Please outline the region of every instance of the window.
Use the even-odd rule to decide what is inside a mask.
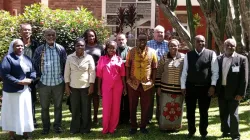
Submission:
[[[116,17],[117,19],[117,12],[119,7],[126,7],[130,4],[135,4],[137,12],[138,17],[139,17],[135,24],[136,28],[131,32],[131,31],[130,27],[124,27],[123,32],[123,33],[128,34],[131,36],[135,36],[134,37],[135,40],[137,38],[137,34],[141,31],[145,31],[147,32],[155,27],[155,0],[102,0],[103,10],[103,16],[106,20],[107,27],[110,29],[111,33],[115,33],[116,31],[116,27],[118,24]],[[131,41],[133,45],[133,43],[135,41]]]

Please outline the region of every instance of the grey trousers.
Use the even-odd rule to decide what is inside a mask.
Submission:
[[[71,124],[70,128],[70,132],[79,132],[84,133],[90,131],[91,127],[91,116],[90,118],[91,112],[90,108],[91,104],[90,95],[88,95],[88,88],[71,88],[71,92],[70,98],[72,114]]]
[[[41,107],[41,112],[43,127],[44,130],[49,130],[50,128],[50,117],[49,112],[51,97],[53,98],[54,108],[54,123],[53,127],[56,128],[61,127],[62,117],[62,102],[64,91],[64,82],[61,83],[61,84],[54,86],[47,86],[42,84],[42,82],[39,82],[38,85],[38,89],[37,89],[39,94]]]

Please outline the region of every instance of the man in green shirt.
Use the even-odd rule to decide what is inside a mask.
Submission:
[[[131,48],[128,46],[127,45],[127,39],[125,35],[126,34],[118,34],[116,37],[116,41],[118,46],[117,51],[118,51],[118,55],[122,58],[124,65],[126,61],[126,57],[128,53],[128,52]],[[121,99],[120,112],[120,118],[119,123],[122,124],[128,124],[129,122],[130,115],[129,110],[129,102],[128,95],[124,95],[124,97],[123,95]]]

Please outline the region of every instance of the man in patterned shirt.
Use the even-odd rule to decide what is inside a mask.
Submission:
[[[54,106],[54,116],[55,120],[53,125],[55,133],[61,133],[62,131],[61,127],[62,115],[62,100],[64,92],[64,81],[63,77],[64,73],[64,69],[66,61],[66,53],[64,47],[63,47],[55,42],[56,38],[56,31],[52,29],[48,29],[44,31],[44,34],[46,42],[46,43],[38,47],[35,52],[34,57],[34,61],[35,69],[40,80],[38,83],[37,88],[40,97],[41,109],[41,114],[42,118],[43,128],[42,134],[46,136],[49,132],[50,128],[50,122],[49,109],[51,98],[52,95]]]
[[[131,134],[135,134],[137,131],[138,123],[137,125],[136,112],[139,98],[140,98],[141,108],[141,120],[140,129],[141,133],[147,134],[149,132],[146,128],[147,123],[148,119],[148,111],[151,103],[152,91],[152,87],[154,86],[156,73],[157,63],[157,57],[154,49],[150,48],[146,45],[147,39],[147,35],[141,33],[138,37],[137,43],[137,47],[132,48],[128,53],[127,55],[126,64],[126,78],[127,78],[129,99],[130,113],[131,128],[129,132]]]
[[[168,47],[168,43],[165,39],[164,41],[165,34],[164,36],[165,31],[164,27],[160,25],[157,25],[154,29],[154,39],[147,42],[147,46],[148,46],[156,51],[158,62],[162,56],[169,51]],[[149,114],[148,121],[150,124],[153,115],[154,101],[154,96],[156,92],[154,87],[152,91],[153,92],[152,97],[152,99]],[[157,94],[156,95],[156,100],[157,104],[156,109],[156,118],[158,122],[159,116],[159,98]]]

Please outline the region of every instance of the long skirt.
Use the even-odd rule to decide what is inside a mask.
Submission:
[[[160,97],[160,107],[159,122],[159,126],[160,130],[176,130],[181,128],[182,126],[183,110],[183,106],[184,96],[181,94],[172,94],[162,93]]]
[[[1,113],[0,126],[2,126],[2,130],[7,131],[13,131],[17,133],[15,134],[22,135],[23,135],[23,132],[32,132],[34,129],[32,113],[31,93],[30,92],[28,88],[27,88],[21,93],[8,93],[3,91],[3,95],[2,108]]]

